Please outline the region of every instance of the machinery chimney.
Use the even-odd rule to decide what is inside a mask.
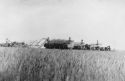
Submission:
[[[71,37],[69,37],[69,41],[71,41]]]

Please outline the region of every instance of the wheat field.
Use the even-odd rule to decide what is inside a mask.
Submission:
[[[125,81],[125,52],[107,51],[94,51],[76,50],[65,50],[49,49],[45,49],[27,48],[0,48],[0,81]]]

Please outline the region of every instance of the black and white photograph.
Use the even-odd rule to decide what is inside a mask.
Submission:
[[[125,37],[124,39],[125,31],[125,0],[0,0],[0,81],[125,81]]]

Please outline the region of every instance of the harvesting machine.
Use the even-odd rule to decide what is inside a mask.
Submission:
[[[95,50],[106,51],[110,51],[111,50],[110,46],[105,47],[101,47],[101,44],[99,44],[98,39],[96,44],[85,44],[82,39],[81,42],[74,42],[74,40],[71,40],[70,36],[69,39],[66,40],[62,39],[55,39],[49,40],[51,39],[47,38],[45,44],[44,42],[44,47],[48,49],[71,49],[84,50]]]
[[[60,39],[53,39],[51,40],[48,38],[46,43],[44,45],[45,48],[54,49],[72,49],[74,46],[74,42],[75,41],[71,40],[70,36],[68,40]]]
[[[1,43],[0,46],[3,47],[28,47],[28,45],[24,42],[19,42],[13,41],[13,42],[8,39],[7,38],[5,43]]]

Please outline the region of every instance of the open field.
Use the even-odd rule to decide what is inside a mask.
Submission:
[[[0,81],[125,81],[125,52],[105,51],[91,51],[69,50],[64,50],[48,49],[44,49],[26,48],[0,48]]]

